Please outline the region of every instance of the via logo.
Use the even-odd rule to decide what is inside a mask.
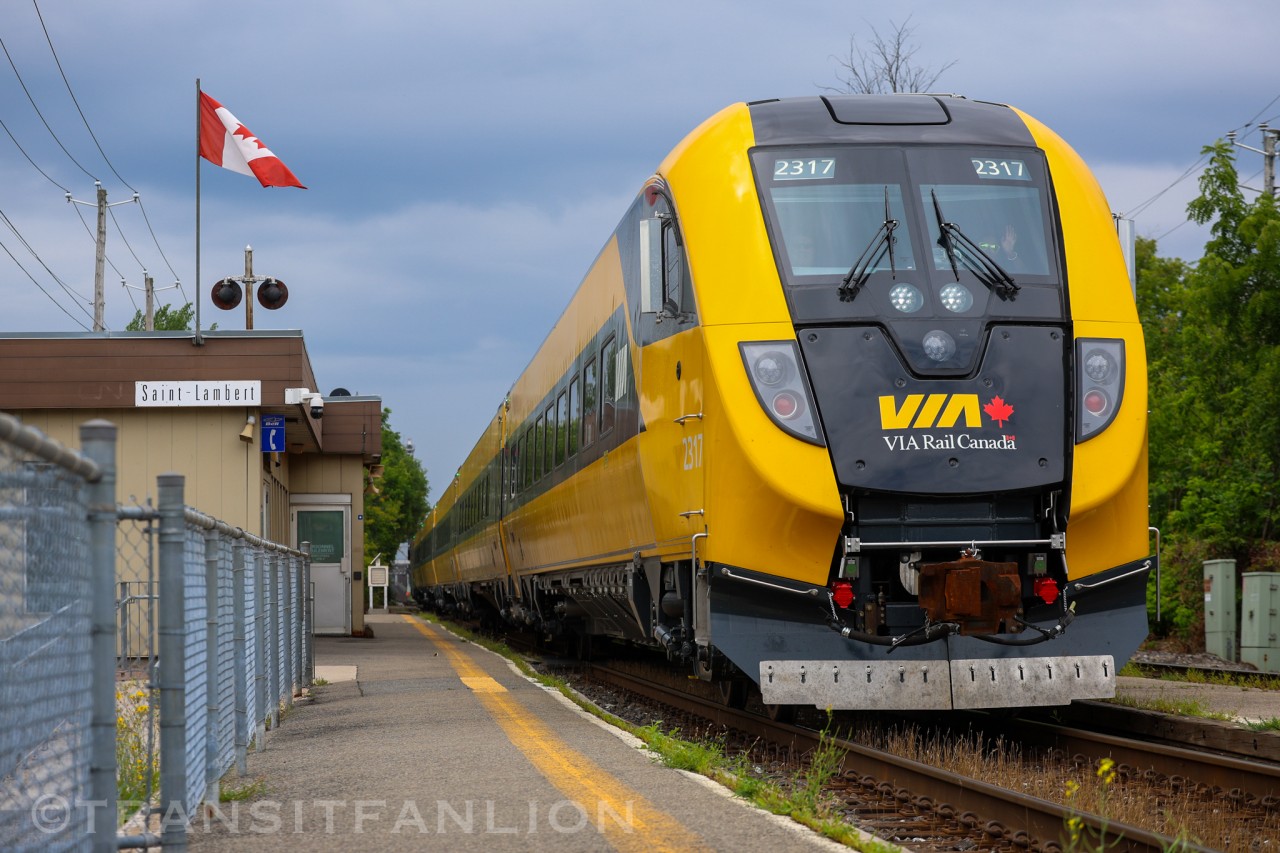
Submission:
[[[953,428],[962,422],[965,428],[980,428],[982,424],[981,413],[985,413],[1002,428],[1014,412],[1014,408],[998,396],[993,397],[991,401],[982,406],[976,394],[910,394],[899,404],[894,396],[879,396],[879,405],[882,428],[886,430],[943,428]]]

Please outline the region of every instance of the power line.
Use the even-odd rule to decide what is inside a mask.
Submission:
[[[50,49],[51,53],[73,103],[100,154],[113,173],[128,189],[136,194],[136,190],[126,181],[120,175],[105,153],[82,110],[75,96],[55,49],[36,0],[32,0],[33,5]]]
[[[6,133],[14,144],[31,165],[38,172],[47,180],[64,192],[70,192],[67,188],[63,186],[51,177],[40,168],[21,145],[5,123],[0,119],[0,128],[3,128]]]
[[[147,214],[139,196],[138,205],[141,211],[145,222],[158,251],[175,280],[175,286],[177,286],[183,297],[184,301],[189,301],[186,297],[185,290],[182,286],[180,277],[165,254],[152,227]]]
[[[77,167],[88,176],[96,181],[97,177],[88,171],[68,150],[53,130],[36,103],[17,68],[15,63],[1,37],[0,40],[0,47],[4,52],[25,94],[44,125],[60,148]]]
[[[1280,102],[1280,94],[1275,97],[1255,115],[1241,126],[1234,129],[1233,132],[1238,131],[1242,128],[1251,126],[1257,118],[1279,100]]]
[[[51,302],[66,314],[74,322],[87,332],[90,328],[73,315],[52,296],[30,273],[16,258],[4,243],[0,240],[0,246],[11,258],[14,262],[23,272]]]
[[[1135,219],[1156,201],[1195,172],[1203,163],[1209,155],[1202,155],[1199,159],[1184,171],[1178,178],[1154,195],[1136,206],[1130,211],[1123,214],[1124,218]]]
[[[101,157],[118,180],[134,193],[134,200],[138,203],[149,234],[165,265],[174,276],[176,286],[182,293],[185,301],[186,295],[179,276],[163,249],[137,191],[118,171],[106,153],[91,126],[74,92],[57,52],[37,0],[32,0],[32,4],[54,61],[70,98]],[[42,114],[7,48],[0,40],[1,45],[19,82],[36,112],[64,153],[89,177],[96,178],[72,156]],[[112,210],[112,219],[119,235],[131,255],[145,274],[146,267],[130,243],[118,219]],[[11,132],[5,127],[7,133],[34,168],[70,196],[70,192],[47,175],[23,149]],[[125,277],[108,257],[107,262],[123,282]],[[86,223],[82,213],[77,209],[81,223],[92,236],[93,232]]]
[[[54,273],[20,232],[4,212],[0,209],[0,218],[27,250],[63,290],[70,297],[75,301],[78,308],[88,316],[88,313],[80,302],[88,302],[85,298],[76,293],[58,276]],[[65,312],[67,311],[39,284],[6,247],[6,251],[23,272],[53,301]]]
[[[1170,184],[1151,197],[1137,205],[1128,212],[1122,214],[1125,218],[1134,219],[1148,208],[1156,201],[1174,187],[1192,175],[1199,166],[1204,163],[1208,155],[1203,153],[1198,159]],[[1278,94],[1246,122],[1227,133],[1235,133],[1244,128],[1252,127],[1258,118],[1280,99],[1280,94]],[[1271,119],[1267,119],[1264,124],[1280,116],[1279,114]]]

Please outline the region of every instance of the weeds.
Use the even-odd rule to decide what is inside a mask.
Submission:
[[[1246,723],[1247,727],[1255,731],[1273,731],[1280,732],[1280,717],[1275,717],[1268,719],[1255,722]]]
[[[637,728],[636,734],[652,750],[658,754],[667,766],[704,775],[711,775],[712,771],[725,765],[723,744],[723,740],[719,739],[703,743],[684,740],[676,728],[663,733],[660,720],[646,726]]]
[[[1083,818],[1076,809],[1076,798],[1082,786],[1074,780],[1068,780],[1065,786],[1065,804],[1072,812],[1065,822],[1066,836],[1063,840],[1065,852],[1072,853],[1076,851],[1095,851],[1103,853],[1116,845],[1119,839],[1113,839],[1109,844],[1106,836],[1109,825],[1108,803],[1116,777],[1116,762],[1109,757],[1099,760],[1096,772],[1096,805],[1093,812],[1100,818],[1100,826],[1095,830],[1086,826]]]
[[[267,788],[266,779],[259,778],[239,786],[225,784],[220,787],[219,798],[221,802],[237,802],[250,800],[266,792]]]
[[[1231,714],[1212,711],[1201,701],[1192,699],[1138,699],[1118,696],[1112,699],[1104,700],[1111,703],[1140,710],[1149,710],[1167,714],[1225,721],[1231,721],[1236,718]]]
[[[844,752],[834,745],[834,737],[830,734],[831,720],[831,710],[827,710],[827,722],[819,733],[819,744],[811,754],[808,766],[797,778],[796,791],[796,799],[803,808],[817,817],[824,817],[825,810],[821,801],[821,794],[826,783],[838,773],[843,763]]]
[[[122,804],[147,804],[159,786],[160,769],[158,751],[155,747],[153,699],[144,688],[116,691],[117,718],[116,751],[117,773],[117,801]],[[121,824],[130,816],[127,809],[121,807],[119,815]]]

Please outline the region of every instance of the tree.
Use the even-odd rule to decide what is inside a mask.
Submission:
[[[382,475],[375,479],[366,472],[365,509],[365,543],[364,556],[366,565],[381,552],[387,565],[393,560],[401,545],[411,540],[421,525],[428,509],[429,483],[420,462],[405,449],[398,433],[389,427],[390,408],[382,410]]]
[[[841,69],[835,72],[842,88],[823,87],[829,91],[870,94],[929,92],[940,76],[957,62],[953,60],[937,70],[914,65],[913,58],[919,49],[910,40],[916,29],[910,25],[911,15],[901,24],[890,22],[893,32],[889,37],[882,37],[875,27],[871,27],[872,41],[866,51],[859,45],[855,35],[850,36],[849,51],[846,58],[834,57]]]
[[[1221,140],[1203,150],[1211,159],[1200,179],[1200,195],[1187,206],[1190,219],[1211,227],[1204,254],[1194,266],[1156,257],[1153,241],[1139,241],[1137,261],[1140,308],[1149,356],[1150,394],[1150,497],[1152,522],[1162,530],[1164,545],[1164,600],[1171,605],[1173,627],[1189,639],[1199,637],[1201,560],[1233,557],[1242,570],[1280,569],[1280,417],[1280,212],[1274,198],[1264,194],[1250,202],[1241,191],[1232,146]]]
[[[175,309],[169,304],[163,305],[154,312],[153,327],[155,331],[179,331],[190,330],[194,315],[194,308],[192,302],[187,302],[180,308]],[[135,316],[126,326],[127,331],[145,331],[145,319],[144,312],[140,309],[135,312]],[[209,330],[213,330],[217,327],[215,323]]]

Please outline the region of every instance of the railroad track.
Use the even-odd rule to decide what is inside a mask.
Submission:
[[[1186,664],[1131,661],[1132,665],[1145,672],[1157,677],[1164,674],[1187,675],[1195,674],[1205,681],[1210,682],[1225,675],[1253,682],[1262,689],[1280,690],[1280,673],[1275,673],[1237,667],[1208,667]]]
[[[1009,849],[1056,850],[1066,821],[1078,817],[1090,831],[1105,835],[1118,851],[1166,851],[1180,842],[1171,837],[1079,811],[1051,801],[970,778],[843,739],[825,739],[846,755],[835,787],[878,794],[885,800],[913,807],[930,821],[954,824],[945,834],[955,835],[957,825],[981,843]],[[1151,782],[1162,778],[1175,789],[1197,787],[1207,796],[1221,798],[1223,808],[1246,809],[1255,816],[1275,813],[1280,803],[1280,765],[1271,765],[1045,723],[1001,719],[990,724],[1001,736],[1037,749],[1056,752],[1078,764],[1092,764],[1109,757],[1123,778],[1141,777]],[[822,744],[822,734],[811,728],[785,724],[718,704],[713,700],[598,663],[589,668],[590,677],[750,737],[785,746],[802,755]],[[897,806],[867,828],[897,832],[912,823]],[[1212,849],[1183,843],[1180,850]],[[925,830],[915,826],[907,834],[920,835]]]

